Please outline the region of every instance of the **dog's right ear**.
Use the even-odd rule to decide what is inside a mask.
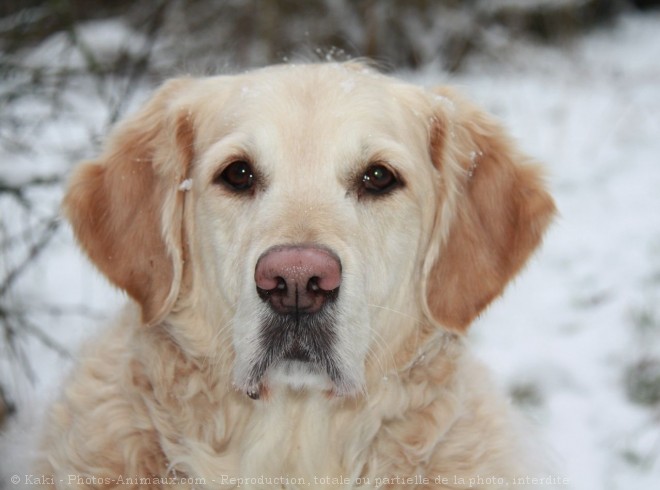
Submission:
[[[177,298],[182,275],[182,220],[184,193],[178,190],[181,182],[186,179],[194,153],[194,126],[189,111],[176,101],[192,81],[188,79],[177,79],[166,83],[139,112],[120,124],[113,133],[103,154],[96,160],[84,163],[74,171],[63,204],[64,213],[72,225],[76,238],[91,260],[112,283],[125,291],[141,306],[143,324],[153,324],[160,322],[173,306]]]

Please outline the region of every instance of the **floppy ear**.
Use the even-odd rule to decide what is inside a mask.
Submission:
[[[501,128],[493,119],[447,90],[437,90],[444,102],[433,119],[431,135],[431,153],[434,164],[441,174],[441,188],[433,238],[427,258],[426,297],[427,314],[446,327],[461,332],[502,292],[505,286],[518,272],[538,245],[555,212],[554,202],[546,190],[539,169],[515,149]]]
[[[104,152],[97,160],[85,163],[75,170],[63,203],[63,209],[80,244],[91,260],[112,283],[124,290],[141,306],[143,324],[153,324],[160,322],[172,307],[177,298],[182,274],[182,220],[184,193],[178,191],[179,184],[186,178],[193,156],[193,128],[188,111],[176,106],[176,98],[191,81],[184,79],[167,82],[139,112],[118,126],[110,138]]]

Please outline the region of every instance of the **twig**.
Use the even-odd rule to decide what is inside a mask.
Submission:
[[[108,120],[108,126],[112,126],[119,118],[124,111],[131,91],[135,90],[138,81],[146,72],[152,56],[154,46],[158,37],[159,32],[163,25],[163,21],[168,3],[167,1],[161,1],[156,5],[146,29],[146,41],[140,53],[130,65],[130,69],[125,80],[123,91],[113,104]]]
[[[55,175],[50,176],[38,176],[24,182],[16,184],[12,184],[0,178],[0,194],[8,194],[13,196],[24,208],[29,209],[31,208],[31,204],[25,195],[27,190],[33,187],[40,186],[45,186],[59,184],[61,181],[61,176]]]
[[[42,344],[58,353],[62,357],[69,359],[72,357],[70,351],[49,335],[44,332],[25,317],[22,317],[21,326],[26,332],[39,340]]]
[[[46,227],[41,236],[29,249],[27,257],[6,275],[0,287],[0,298],[4,296],[23,271],[41,254],[55,234],[59,227],[60,223],[58,215],[57,215],[48,220]]]

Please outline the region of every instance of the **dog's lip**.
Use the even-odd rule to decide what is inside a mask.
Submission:
[[[254,400],[256,400],[260,399],[261,393],[261,389],[259,388],[255,388],[257,389],[247,389],[246,393],[248,397]]]

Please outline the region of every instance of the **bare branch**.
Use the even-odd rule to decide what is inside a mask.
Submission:
[[[0,299],[4,296],[19,277],[29,266],[45,249],[59,227],[61,222],[58,215],[55,216],[48,220],[46,226],[38,240],[29,248],[26,258],[11,270],[4,278],[0,286]]]

